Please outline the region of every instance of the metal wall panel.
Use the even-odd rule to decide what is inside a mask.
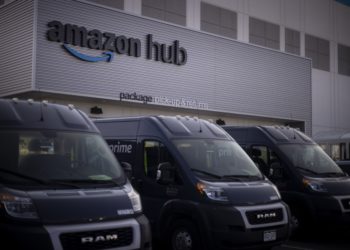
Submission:
[[[54,1],[40,0],[38,7],[36,87],[47,91],[119,100],[119,92],[126,92],[147,95],[194,99],[208,104],[208,109],[225,112],[306,121],[306,131],[311,132],[311,62],[307,59],[247,44],[151,19],[132,15],[108,8],[99,7],[79,1],[63,0]],[[54,20],[85,27],[89,30],[94,29],[140,39],[142,44],[141,57],[133,57],[115,54],[115,58],[111,63],[102,62],[94,63],[82,61],[69,55],[58,42],[54,42],[46,40],[47,23]],[[188,60],[185,65],[179,66],[145,59],[146,34],[153,34],[153,40],[170,45],[176,40],[180,40],[180,46],[186,48],[188,55]],[[102,51],[76,47],[78,51],[91,55],[100,55]]]
[[[32,85],[33,64],[32,60],[33,60],[34,28],[34,1],[30,0],[26,1],[15,1],[0,8],[0,30],[1,38],[0,53],[1,57],[0,64],[0,96],[4,96],[25,91],[30,89]]]

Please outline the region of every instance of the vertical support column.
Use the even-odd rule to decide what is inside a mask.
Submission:
[[[249,1],[244,0],[240,0],[238,1],[237,24],[237,40],[238,40],[249,43],[249,17],[248,13],[249,5]]]
[[[201,23],[201,0],[187,0],[186,3],[186,26],[189,28],[199,30],[201,29],[200,25]]]
[[[139,15],[141,15],[142,9],[142,0],[124,0],[124,9],[126,12],[130,12]]]
[[[285,51],[285,27],[281,25],[280,26],[280,49],[281,51]]]

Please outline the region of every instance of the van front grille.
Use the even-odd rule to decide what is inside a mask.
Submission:
[[[251,225],[255,225],[264,224],[270,223],[279,222],[283,220],[283,212],[282,208],[277,208],[273,209],[260,210],[252,211],[247,211],[246,214],[248,220]]]
[[[345,198],[347,199],[342,199],[341,201],[344,208],[345,209],[347,210],[350,209],[350,198]]]
[[[130,245],[133,241],[133,231],[131,227],[124,228],[113,229],[94,231],[80,232],[68,233],[64,233],[60,235],[60,240],[64,250],[92,250],[105,249],[126,246]]]

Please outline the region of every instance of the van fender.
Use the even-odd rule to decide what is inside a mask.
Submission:
[[[292,215],[296,208],[297,210],[305,212],[309,221],[315,221],[316,218],[314,213],[313,212],[315,208],[314,207],[312,203],[304,194],[297,192],[290,192],[282,194],[283,198],[283,199],[288,205],[290,209],[290,212]]]
[[[207,218],[200,207],[200,203],[192,201],[186,200],[176,199],[174,200],[170,200],[165,203],[162,208],[156,225],[156,237],[160,239],[164,239],[169,230],[171,224],[176,220],[184,219],[190,221],[195,224],[198,230],[202,240],[205,240],[204,244],[207,246],[213,242],[211,238],[211,234],[209,232],[209,223]]]

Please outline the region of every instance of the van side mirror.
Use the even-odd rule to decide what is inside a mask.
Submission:
[[[130,163],[126,162],[121,162],[121,165],[126,175],[129,179],[132,177],[132,165]]]
[[[276,161],[277,162],[273,162],[270,166],[270,171],[269,176],[276,179],[280,179],[283,178],[283,170],[281,165],[280,162]]]
[[[159,163],[157,170],[157,176],[156,178],[158,183],[163,184],[169,184],[174,183],[175,179],[175,167],[168,162],[161,162],[163,163]]]

